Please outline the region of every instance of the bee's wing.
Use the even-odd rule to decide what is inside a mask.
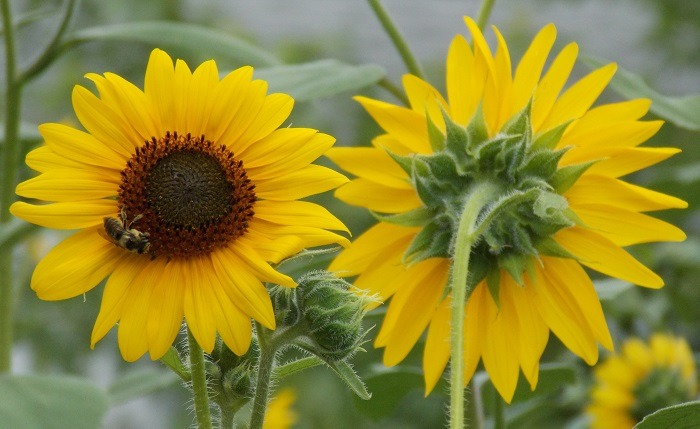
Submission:
[[[112,243],[114,243],[114,239],[108,235],[104,227],[104,225],[101,225],[97,227],[97,230],[98,234],[106,240]]]

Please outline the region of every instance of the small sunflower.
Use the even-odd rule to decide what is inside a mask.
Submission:
[[[263,425],[263,429],[291,429],[298,420],[297,414],[293,411],[292,407],[296,399],[296,393],[291,389],[287,388],[278,392],[271,400],[267,408]]]
[[[322,206],[296,200],[332,189],[348,180],[330,169],[310,164],[333,145],[334,138],[311,129],[281,127],[293,108],[293,99],[285,94],[267,94],[267,82],[252,79],[253,68],[241,67],[221,79],[214,60],[204,62],[192,72],[183,60],[173,61],[163,50],[153,50],[146,69],[144,91],[113,73],[85,75],[96,85],[99,97],[80,85],[74,88],[72,99],[77,117],[87,132],[51,122],[38,128],[46,144],[28,153],[26,163],[40,175],[17,185],[17,195],[50,203],[44,204],[14,203],[10,212],[29,222],[49,228],[80,230],[53,248],[37,265],[30,284],[41,300],[65,300],[87,292],[107,277],[100,310],[91,337],[92,348],[118,322],[118,342],[124,360],[134,361],[148,351],[152,359],[160,358],[172,344],[184,319],[199,344],[209,353],[213,349],[217,332],[229,348],[240,355],[248,349],[251,338],[251,317],[270,329],[275,329],[275,316],[263,281],[293,287],[296,283],[270,266],[306,247],[336,243],[347,244],[347,240],[329,230],[346,230],[345,226]]]
[[[447,285],[450,274],[453,241],[464,202],[475,188],[487,182],[493,191],[493,203],[484,214],[504,200],[518,201],[500,209],[472,251],[469,282],[473,289],[465,310],[465,379],[470,380],[480,360],[503,398],[511,401],[521,370],[534,390],[538,380],[539,360],[552,332],[574,353],[592,365],[598,360],[598,343],[611,350],[613,345],[596,291],[582,266],[646,287],[659,288],[664,282],[621,247],[645,242],[684,240],[685,234],[674,226],[649,216],[643,212],[686,207],[685,201],[624,182],[621,177],[661,161],[680,151],[674,148],[637,148],[660,129],[662,121],[640,121],[651,101],[640,99],[591,107],[615,73],[614,63],[595,70],[564,90],[579,50],[574,42],[564,47],[543,72],[557,33],[554,25],[544,26],[527,49],[513,75],[507,46],[499,31],[493,27],[499,45],[494,56],[473,19],[464,18],[473,40],[471,47],[461,34],[453,39],[446,60],[447,100],[430,84],[412,75],[404,76],[403,83],[410,105],[406,107],[358,96],[357,100],[386,132],[373,140],[370,148],[333,148],[327,154],[337,165],[358,177],[336,191],[336,196],[347,203],[368,208],[380,220],[335,259],[330,268],[346,276],[358,275],[355,285],[391,301],[374,346],[384,348],[384,363],[390,367],[402,361],[427,329],[423,362],[427,394],[435,387],[450,357],[450,294]]]
[[[654,334],[648,343],[636,338],[629,339],[623,345],[621,354],[612,356],[595,369],[595,384],[591,394],[591,402],[586,411],[592,417],[591,429],[631,429],[646,416],[660,409],[692,400],[697,394],[696,370],[692,352],[685,339],[663,334]]]

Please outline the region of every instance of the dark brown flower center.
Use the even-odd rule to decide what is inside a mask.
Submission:
[[[123,172],[118,201],[129,221],[140,215],[142,216],[130,227],[148,235],[151,245],[149,252],[152,257],[183,258],[207,254],[218,248],[223,247],[247,231],[248,223],[254,214],[253,207],[256,200],[254,186],[248,178],[242,162],[235,159],[233,153],[223,145],[218,145],[203,137],[182,136],[175,133],[167,133],[164,137],[152,139],[136,150]]]

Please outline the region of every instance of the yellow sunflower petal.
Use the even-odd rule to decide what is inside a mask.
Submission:
[[[143,143],[143,139],[134,132],[119,116],[111,107],[106,104],[84,87],[76,85],[73,90],[72,96],[72,100],[75,112],[79,120],[86,130],[109,148],[120,154],[125,159],[130,157],[133,152],[134,148]]]
[[[616,179],[599,175],[585,174],[564,194],[572,206],[576,206],[592,204],[606,204],[619,206],[632,211],[639,211],[643,212],[660,210],[672,208],[687,208],[687,202],[674,197],[637,186],[626,183]]]
[[[213,297],[213,293],[212,288],[216,287],[218,282],[214,282],[209,278],[215,274],[207,270],[202,258],[192,258],[183,264],[184,271],[186,272],[184,290],[184,313],[188,328],[204,351],[211,353],[215,344],[216,334],[216,324],[214,316],[210,308]]]
[[[446,82],[448,98],[450,103],[450,111],[452,119],[456,122],[465,126],[474,114],[480,101],[483,89],[483,82],[477,81],[474,75],[475,66],[475,60],[471,48],[465,38],[458,34],[452,41],[448,52],[446,66]]]
[[[518,380],[520,364],[519,360],[518,345],[516,341],[508,340],[513,336],[517,337],[527,334],[521,330],[510,302],[507,297],[503,297],[505,291],[501,288],[501,308],[493,322],[489,324],[488,335],[484,335],[482,360],[492,382],[496,389],[507,403],[511,402]]]
[[[547,60],[547,58],[556,38],[556,27],[552,24],[548,24],[540,30],[533,40],[520,61],[516,69],[513,81],[513,100],[509,114],[507,116],[509,117],[521,110],[531,99],[534,95],[540,79],[542,71]]]
[[[151,359],[155,360],[160,358],[169,350],[181,327],[184,313],[183,305],[185,290],[183,278],[190,275],[182,262],[176,260],[168,261],[163,257],[150,262],[147,268],[151,275],[138,287],[147,287],[152,289],[152,296],[146,328],[149,346],[149,351]]]
[[[432,153],[427,132],[427,123],[425,117],[407,108],[401,107],[388,103],[359,96],[355,98],[385,131],[397,138],[408,151],[415,153]]]
[[[45,172],[54,169],[59,169],[72,168],[77,169],[100,170],[99,168],[84,164],[65,157],[58,154],[48,147],[44,145],[32,150],[28,152],[25,159],[27,166],[36,171],[41,172]]]
[[[21,183],[17,185],[16,192],[19,196],[47,201],[53,201],[62,202],[92,200],[103,198],[116,197],[119,189],[119,174],[115,172],[108,176],[90,171],[67,169],[53,169]]]
[[[602,235],[620,247],[646,242],[669,241],[684,241],[687,235],[681,230],[673,225],[652,217],[614,206],[589,204],[573,206],[571,207],[587,227]]]
[[[148,140],[154,136],[159,136],[161,128],[160,120],[155,114],[154,110],[150,105],[150,101],[140,89],[120,76],[112,73],[105,73],[104,77],[90,72],[86,77],[94,82],[100,95],[100,99],[115,112],[124,123],[128,124],[141,139],[141,142]]]
[[[160,49],[154,49],[151,53],[146,70],[144,82],[144,93],[154,108],[164,130],[175,130],[175,98],[181,95],[173,89],[173,83],[175,74],[174,70],[173,61],[169,55]]]
[[[374,211],[382,213],[400,213],[418,208],[423,205],[415,190],[409,187],[396,188],[378,184],[378,183],[366,179],[360,178],[351,181],[335,191],[335,196],[346,203],[367,208]]]
[[[398,188],[411,188],[410,179],[408,175],[393,159],[385,150],[374,148],[332,148],[325,155],[344,170],[359,177],[367,178],[377,183],[391,187]]]
[[[508,276],[501,274],[504,283],[500,286],[507,289],[501,293],[502,311],[514,312],[520,331],[517,340],[520,365],[524,374],[530,383],[532,389],[536,387],[539,371],[539,361],[548,341],[549,335],[549,329],[539,313],[533,298],[534,287],[522,287],[518,285]]]
[[[398,251],[392,251],[392,249],[405,249],[418,231],[418,228],[408,228],[386,223],[378,223],[366,231],[356,239],[351,247],[342,251],[332,262],[329,267],[329,271],[338,271],[338,274],[343,276],[360,274],[368,268],[376,259],[388,254],[402,254],[404,250]]]
[[[183,135],[188,134],[188,118],[187,118],[190,93],[190,85],[192,81],[192,72],[186,63],[179,59],[175,61],[174,76],[172,82],[171,90],[176,92],[178,96],[173,99],[173,131],[176,131]]]
[[[386,343],[383,360],[386,366],[392,366],[402,361],[415,344],[427,326],[436,310],[443,294],[449,270],[447,259],[428,259],[408,269],[403,277],[403,286],[393,297],[383,323],[382,332],[385,325],[401,327],[397,329],[392,329],[392,334]],[[381,342],[381,331],[377,338],[377,343]]]
[[[411,74],[407,74],[402,77],[402,82],[412,110],[419,114],[424,115],[427,113],[436,125],[444,132],[444,119],[443,121],[441,110],[449,111],[449,106],[442,96],[433,86],[421,79]]]
[[[226,75],[219,83],[215,91],[217,95],[213,100],[210,100],[211,105],[210,110],[210,118],[207,137],[215,141],[220,141],[220,137],[227,129],[243,103],[244,97],[239,96],[251,82],[253,74],[253,68],[249,66],[245,66],[237,69]]]
[[[254,250],[248,246],[245,242],[241,243],[237,243],[233,246],[229,247],[229,250],[234,253],[244,262],[250,270],[254,272],[259,279],[268,282],[273,282],[279,285],[290,287],[295,287],[296,283],[292,278],[279,272],[258,256]]]
[[[34,205],[21,202],[16,202],[10,207],[10,211],[13,215],[26,221],[40,226],[57,229],[80,229],[102,224],[104,216],[113,216],[119,211],[116,200],[94,200],[92,201],[60,202],[51,204],[39,205]]]
[[[262,200],[256,202],[255,207],[256,216],[261,219],[282,225],[288,225],[309,226],[327,229],[344,231],[349,232],[346,226],[322,206],[312,203],[304,201],[270,201]]]
[[[316,131],[312,129],[298,128],[281,128],[271,133],[266,137],[241,152],[241,158],[245,160],[245,167],[252,179],[264,179],[276,176],[285,172],[290,172],[307,165],[314,161],[332,147],[335,141],[333,137]]]
[[[577,57],[578,53],[578,45],[574,43],[570,43],[558,54],[537,87],[533,101],[532,114],[531,118],[533,130],[536,133],[548,130],[542,126],[545,120],[551,112],[559,94],[568,79]]]
[[[588,174],[604,175],[609,177],[618,178],[645,168],[663,161],[680,152],[680,149],[672,148],[575,148],[567,152],[558,165],[563,166],[569,164],[574,164],[591,160],[600,160],[587,169]]]
[[[239,145],[239,137],[246,131],[256,118],[265,103],[267,88],[267,83],[259,80],[255,80],[241,84],[236,96],[244,98],[241,105],[220,137],[219,142],[226,145],[235,153],[240,153],[246,149],[246,146]]]
[[[288,94],[275,93],[267,96],[261,108],[254,121],[250,124],[245,132],[238,138],[240,150],[248,147],[253,143],[267,136],[284,123],[290,115],[295,101]]]
[[[581,227],[572,227],[558,231],[554,238],[562,247],[578,258],[580,263],[602,273],[642,286],[653,288],[659,288],[663,286],[663,281],[660,277],[643,265],[628,253],[608,239],[599,234]]]
[[[258,321],[269,329],[275,329],[275,319],[271,301],[267,291],[259,279],[250,274],[244,262],[239,259],[233,252],[226,248],[222,248],[211,254],[213,264],[216,274],[230,299],[246,314]]]
[[[62,124],[51,123],[43,124],[38,127],[40,133],[45,140],[48,147],[55,153],[80,164],[87,164],[117,170],[121,170],[125,167],[127,158],[123,154],[119,153],[108,147],[91,135]]]
[[[102,295],[102,299],[98,316],[92,330],[90,347],[94,348],[97,343],[114,327],[121,317],[123,307],[130,288],[136,287],[134,281],[135,277],[145,268],[149,265],[147,258],[132,256],[123,258],[123,262],[115,266],[113,272],[109,277],[107,281]]]
[[[288,201],[302,198],[334,189],[343,184],[347,183],[348,179],[343,175],[326,167],[312,164],[293,172],[270,179],[259,180],[255,181],[255,194],[261,198],[280,201]]]
[[[121,262],[126,252],[121,251],[98,234],[95,228],[88,228],[75,234],[61,242],[46,255],[38,264],[32,276],[31,287],[42,300],[58,300],[71,298],[83,294],[94,287],[114,270]]]
[[[512,104],[512,87],[513,83],[511,73],[511,61],[506,42],[500,32],[494,27],[493,27],[498,43],[496,54],[494,58],[494,74],[489,76],[489,82],[486,86],[482,100],[482,108],[487,127],[491,135],[495,135],[510,116]]]
[[[396,251],[389,249],[384,257],[379,257],[372,263],[368,269],[364,270],[361,274],[353,283],[356,287],[367,291],[371,294],[377,296],[378,302],[368,305],[367,309],[372,309],[389,299],[398,289],[404,286],[401,280],[407,269],[403,262],[403,252],[406,248],[405,245]],[[339,275],[346,275],[348,272],[340,272]]]
[[[204,62],[196,68],[192,75],[188,90],[186,118],[186,128],[189,133],[196,136],[203,135],[207,136],[212,100],[219,95],[214,92],[219,82],[219,76],[216,64],[212,59]]]
[[[573,119],[579,118],[588,110],[611,80],[617,68],[616,64],[609,64],[592,72],[575,83],[558,98],[541,129],[549,129]]]
[[[574,123],[567,131],[557,145],[557,147],[565,147],[569,146],[586,148],[593,147],[600,147],[604,148],[617,147],[635,147],[644,142],[656,134],[659,129],[663,125],[663,121],[650,121],[646,122],[638,121],[628,121],[622,122],[596,124],[589,127],[578,126]]]
[[[238,355],[244,355],[250,346],[252,336],[251,321],[240,309],[235,306],[221,285],[220,279],[213,277],[211,278],[215,283],[212,288],[212,297],[214,298],[210,304],[212,309],[217,329],[222,339],[228,348]],[[205,269],[214,269],[209,260],[209,266]]]
[[[152,299],[152,293],[153,289],[149,287],[131,287],[127,292],[124,303],[122,307],[117,337],[120,350],[122,356],[125,361],[130,362],[136,361],[147,352],[149,348],[147,330],[146,330]],[[139,285],[150,284],[150,280],[155,271],[145,268],[138,273],[134,280],[134,284]]]
[[[448,297],[439,305],[430,323],[426,340],[423,358],[423,367],[425,374],[425,397],[433,390],[442,375],[450,358],[450,325],[451,311],[450,309],[451,301]]]
[[[482,356],[485,345],[485,338],[490,334],[490,327],[497,316],[498,309],[490,293],[485,281],[483,281],[476,285],[468,300],[465,311],[464,326],[464,369],[465,383],[467,383],[472,377]]]
[[[591,329],[585,314],[586,309],[580,307],[575,296],[571,291],[588,287],[588,284],[582,284],[576,283],[564,285],[560,284],[559,278],[554,276],[557,267],[550,267],[543,263],[542,267],[536,265],[535,272],[534,287],[536,291],[535,297],[540,314],[550,328],[568,349],[586,361],[589,365],[593,365],[598,359],[598,348],[595,335]]]

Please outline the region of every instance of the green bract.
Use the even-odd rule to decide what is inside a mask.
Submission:
[[[561,125],[535,138],[531,129],[530,112],[530,103],[495,135],[490,139],[480,110],[466,127],[459,125],[443,112],[446,132],[442,133],[428,114],[428,132],[435,154],[390,155],[410,176],[412,183],[424,206],[413,211],[391,216],[378,216],[382,221],[405,226],[418,226],[422,228],[405,253],[404,258],[407,263],[416,263],[432,257],[450,258],[462,209],[475,188],[487,186],[494,191],[492,201],[484,207],[480,215],[481,239],[472,251],[471,274],[469,282],[472,287],[486,277],[494,299],[498,300],[499,269],[505,270],[517,283],[522,284],[522,275],[539,255],[573,257],[550,238],[558,230],[580,223],[562,195],[593,163],[579,164],[558,169],[558,163],[567,149],[554,149],[568,124]]]

